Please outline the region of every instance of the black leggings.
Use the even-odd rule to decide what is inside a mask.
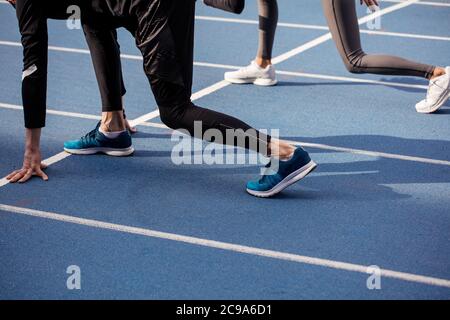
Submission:
[[[115,0],[104,0],[99,6],[93,5],[94,13],[83,18],[83,26],[92,52],[92,56],[98,79],[102,96],[110,101],[103,106],[112,106],[121,105],[120,93],[122,92],[119,49],[111,31],[120,26],[125,26],[135,37],[137,46],[143,55],[144,69],[149,81],[160,111],[161,119],[167,126],[175,130],[184,129],[192,135],[198,132],[203,136],[195,137],[202,139],[206,130],[217,128],[225,138],[231,129],[239,136],[233,141],[224,141],[228,144],[253,150],[268,156],[270,137],[261,133],[242,121],[230,116],[194,105],[191,101],[192,86],[195,8],[195,0],[124,0],[120,2],[121,6],[114,6]],[[201,123],[201,131],[194,130],[196,121]],[[100,72],[109,69],[106,73]],[[115,111],[107,108],[106,111]]]

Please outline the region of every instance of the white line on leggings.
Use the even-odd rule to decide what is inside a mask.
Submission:
[[[236,244],[171,233],[163,232],[155,230],[110,223],[91,219],[80,218],[73,216],[13,206],[0,204],[0,210],[11,213],[41,218],[95,228],[131,234],[183,243],[244,254],[298,263],[365,274],[373,274],[368,266],[319,258],[283,252]],[[450,280],[420,275],[402,272],[386,269],[381,269],[381,276],[388,278],[434,286],[450,288]]]

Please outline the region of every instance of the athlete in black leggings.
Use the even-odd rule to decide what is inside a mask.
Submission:
[[[210,110],[195,106],[190,100],[192,81],[195,0],[186,0],[181,2],[174,0],[102,0],[84,1],[80,0],[78,4],[82,7],[82,22],[91,52],[101,92],[104,110],[113,111],[121,110],[121,98],[122,92],[120,60],[119,52],[114,34],[115,28],[124,27],[131,31],[144,58],[144,71],[148,77],[160,111],[162,121],[172,129],[184,129],[193,135],[197,132],[194,128],[196,122],[201,123],[202,135],[209,129],[217,129],[225,137],[230,129],[235,132],[236,138],[225,143],[246,148],[281,159],[277,174],[265,175],[260,181],[248,183],[247,191],[254,195],[263,197],[272,196],[305,176],[316,167],[304,150],[266,136],[238,119]],[[33,174],[46,178],[40,167],[40,157],[39,144],[40,128],[45,125],[45,109],[47,53],[47,32],[46,21],[52,11],[56,9],[51,1],[25,0],[17,0],[17,13],[24,47],[25,75],[23,86],[24,104],[27,132],[27,145],[23,168],[8,176],[11,182],[28,180]],[[89,154],[103,152],[113,155],[125,155],[131,150],[131,139],[126,131],[113,138],[104,135],[98,127],[80,140],[65,143],[66,151],[81,154]]]

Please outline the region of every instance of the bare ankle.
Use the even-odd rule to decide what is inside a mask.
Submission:
[[[125,123],[123,117],[123,111],[115,111],[111,112],[102,112],[101,130],[105,132],[113,132],[124,131],[125,129]]]
[[[272,140],[270,144],[271,156],[278,158],[282,160],[288,159],[292,156],[295,151],[295,147],[285,142],[277,140]]]
[[[433,73],[433,74],[430,79],[433,79],[446,74],[446,73],[445,69],[440,67],[436,67]]]
[[[266,68],[268,66],[272,64],[271,59],[266,59],[259,57],[258,56],[255,60],[255,63],[262,68]]]

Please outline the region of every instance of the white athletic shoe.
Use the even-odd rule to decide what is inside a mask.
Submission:
[[[416,108],[417,112],[422,113],[431,113],[435,112],[445,104],[450,97],[450,67],[445,68],[446,74],[438,77],[434,79],[430,80],[429,88],[428,90],[426,99],[421,101],[416,104]]]
[[[238,84],[243,84],[252,83],[256,85],[263,86],[273,86],[277,84],[275,69],[273,65],[270,65],[265,68],[258,66],[255,61],[252,61],[250,65],[242,68],[236,71],[230,72],[225,72],[225,80],[231,83]]]

